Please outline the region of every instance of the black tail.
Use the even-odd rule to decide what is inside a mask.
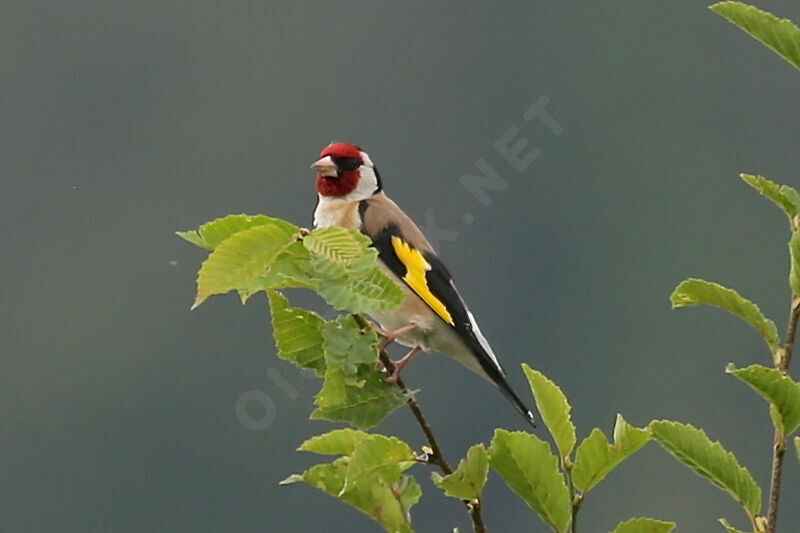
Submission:
[[[476,336],[472,328],[460,328],[457,322],[456,329],[461,335],[462,340],[464,340],[477,360],[484,374],[494,385],[498,387],[503,394],[532,427],[537,428],[535,418],[533,413],[520,398],[507,381],[505,372],[499,365],[493,355],[491,355]]]
[[[496,375],[492,375],[491,378],[503,394],[533,428],[537,427],[533,413],[523,402],[508,383],[505,377],[502,374],[498,373]]]
[[[483,357],[478,358],[482,368],[488,377],[500,390],[509,401],[534,429],[537,427],[533,413],[520,398],[507,381],[505,373],[499,366],[495,365],[493,361],[487,354],[483,353]]]

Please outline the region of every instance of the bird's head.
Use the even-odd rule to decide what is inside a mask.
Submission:
[[[321,196],[343,198],[355,201],[366,199],[375,193],[381,190],[381,182],[378,172],[368,154],[352,143],[334,142],[325,147],[320,154],[320,158],[310,166],[317,172],[316,181],[316,190]]]

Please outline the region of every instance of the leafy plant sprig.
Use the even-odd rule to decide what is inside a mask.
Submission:
[[[791,187],[777,184],[761,176],[742,173],[741,179],[775,204],[787,215],[791,233],[789,241],[790,263],[788,280],[791,291],[789,319],[785,338],[782,345],[775,323],[765,317],[758,306],[735,291],[718,284],[700,279],[687,279],[679,284],[670,297],[673,308],[708,304],[732,313],[746,322],[760,334],[768,348],[773,368],[755,364],[739,370],[730,364],[725,371],[746,383],[769,402],[769,411],[774,427],[772,471],[767,514],[761,515],[762,492],[748,470],[740,465],[735,457],[717,442],[712,442],[703,431],[690,426],[673,422],[655,421],[650,424],[655,440],[682,462],[726,491],[742,505],[754,531],[772,533],[776,532],[783,463],[787,438],[800,427],[800,385],[788,375],[800,311],[800,204],[800,195]],[[800,69],[800,30],[794,23],[740,2],[727,1],[712,5],[710,9],[724,17],[767,46],[796,68]],[[730,532],[737,531],[723,518],[719,522]]]
[[[395,385],[387,383],[375,363],[390,369],[392,364],[385,351],[379,350],[380,338],[362,314],[397,306],[404,294],[377,266],[377,255],[364,235],[336,227],[307,231],[285,221],[262,215],[230,215],[177,235],[211,252],[198,272],[195,308],[212,295],[236,290],[243,303],[258,291],[267,293],[279,357],[319,376],[323,380],[310,418],[347,423],[354,429],[339,429],[311,438],[300,446],[300,451],[334,456],[334,460],[287,477],[281,484],[307,483],[348,504],[380,523],[388,531],[412,532],[410,510],[420,500],[422,489],[409,470],[421,463],[437,466],[441,473],[431,472],[432,481],[447,496],[463,501],[476,532],[487,531],[482,516],[482,492],[491,467],[555,532],[577,531],[577,514],[587,494],[613,469],[649,441],[649,430],[632,427],[618,415],[612,443],[596,428],[577,448],[576,430],[570,419],[570,407],[562,391],[541,373],[523,364],[533,396],[556,445],[555,452],[547,442],[532,434],[497,429],[489,446],[474,444],[453,470],[412,392],[400,378]],[[409,407],[428,443],[418,452],[400,438],[367,432],[404,404]],[[287,288],[313,289],[342,314],[328,321],[312,311],[291,306],[284,292]],[[640,518],[621,523],[617,532],[670,531],[675,524]]]

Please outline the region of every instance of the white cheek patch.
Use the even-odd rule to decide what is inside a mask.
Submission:
[[[360,153],[362,160],[366,166],[373,167],[374,167],[374,165],[370,158],[368,154],[362,151]]]

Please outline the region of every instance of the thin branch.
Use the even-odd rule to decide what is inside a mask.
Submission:
[[[439,467],[445,475],[453,474],[453,470],[448,463],[434,434],[431,426],[425,417],[415,399],[409,394],[409,390],[402,379],[398,376],[396,384],[404,393],[408,395],[408,400],[407,404],[423,432],[427,440],[432,453],[428,457],[428,462]],[[482,519],[482,506],[479,498],[474,500],[464,500],[465,506],[473,522],[473,529],[475,533],[486,533],[487,529]],[[380,351],[380,357],[381,363],[390,371],[393,367],[393,363],[384,350]]]
[[[775,533],[776,529],[778,508],[782,475],[783,459],[785,452],[785,441],[780,433],[776,430],[773,454],[769,508],[767,518],[767,528],[768,533]]]
[[[560,458],[560,465],[563,473],[566,478],[570,497],[571,514],[570,531],[572,533],[577,533],[577,516],[583,502],[584,494],[586,493],[579,493],[576,491],[572,477],[572,469],[574,465],[569,456]]]
[[[778,369],[785,373],[788,372],[790,366],[798,322],[798,318],[800,315],[800,297],[793,296],[791,306],[788,328],[787,327],[786,341],[783,355],[778,364]]]
[[[421,410],[415,399],[409,394],[409,390],[402,379],[398,376],[396,384],[408,397],[407,405],[413,414],[424,434],[432,451],[428,458],[429,462],[437,466],[447,475],[454,472],[447,462],[443,454],[430,425]],[[389,358],[385,351],[380,351],[380,357],[381,363],[390,371],[393,367],[393,363]]]
[[[403,380],[398,376],[396,384],[408,398],[407,404],[427,440],[431,452],[428,456],[428,462],[438,467],[446,475],[452,474],[453,470],[448,463],[434,434],[431,426],[420,409],[419,405],[410,393]],[[482,508],[480,499],[471,500],[464,500],[465,506],[472,520],[474,533],[486,533],[487,530],[481,515]],[[388,371],[392,371],[394,365],[385,350],[380,350],[379,357],[381,362]],[[370,324],[360,315],[353,316],[361,328],[371,328]]]
[[[576,495],[571,473],[571,469],[564,469],[568,472],[567,475],[568,482],[571,498],[571,523],[570,527],[571,533],[577,533],[577,517],[582,501],[583,495]]]
[[[473,523],[473,529],[475,533],[486,533],[487,529],[482,519],[481,510],[482,512],[482,505],[480,499],[476,499],[470,502],[464,501]]]
[[[783,462],[786,446],[786,436],[776,429],[774,439],[769,506],[767,517],[767,533],[775,533],[776,529],[782,477]],[[783,373],[787,373],[790,365],[800,312],[800,297],[793,295],[784,349],[776,367]]]

